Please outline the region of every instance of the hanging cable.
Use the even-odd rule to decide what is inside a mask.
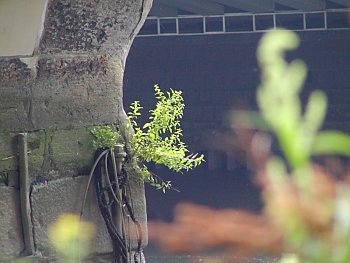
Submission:
[[[109,163],[111,156],[107,154],[105,159],[101,158],[94,173],[95,183],[95,187],[97,195],[98,203],[100,210],[102,216],[105,222],[107,229],[112,241],[115,261],[117,263],[127,263],[128,255],[126,246],[125,239],[122,235],[117,229],[113,221],[112,208],[111,210],[112,204],[116,204],[116,202],[112,196],[116,196],[114,191],[110,188],[110,184],[106,187],[103,186],[103,175],[106,177],[113,173],[114,176],[114,171],[111,171]],[[111,178],[108,178],[111,184],[114,182]],[[97,151],[95,155],[99,156],[99,151]]]
[[[142,247],[142,229],[140,223],[136,220],[133,205],[130,186],[128,179],[129,177],[124,165],[116,162],[113,150],[97,150],[94,157],[95,161],[89,176],[87,188],[85,192],[83,201],[80,213],[80,217],[82,217],[87,195],[87,193],[93,177],[94,177],[95,187],[98,204],[103,219],[104,219],[107,230],[112,242],[115,263],[131,263],[131,239],[130,235],[131,231],[130,226],[130,218],[135,227],[137,242],[137,249],[134,254],[133,261],[135,263],[141,263]],[[119,221],[114,218],[118,209],[121,213]],[[126,234],[128,234],[128,240],[125,238]],[[129,226],[126,231],[126,224]],[[119,170],[118,172],[117,165],[119,165]],[[124,220],[128,220],[127,224]],[[119,224],[118,228],[116,224]]]

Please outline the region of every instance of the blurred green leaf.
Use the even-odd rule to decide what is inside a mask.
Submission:
[[[350,157],[350,136],[342,132],[338,131],[327,131],[323,132],[320,132],[316,137],[314,141],[312,149],[312,153],[315,155],[330,154],[336,154],[345,156]]]
[[[297,255],[293,254],[285,254],[284,256],[283,254],[281,261],[280,259],[280,263],[302,263],[299,259],[299,257]]]

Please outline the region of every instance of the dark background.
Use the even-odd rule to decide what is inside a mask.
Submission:
[[[231,109],[240,108],[256,109],[255,92],[259,82],[260,74],[256,58],[256,49],[262,33],[245,33],[243,34],[226,34],[214,35],[139,37],[135,39],[127,60],[124,84],[124,101],[126,110],[132,101],[139,100],[144,108],[143,115],[147,117],[147,111],[154,106],[153,85],[158,83],[163,90],[170,88],[182,90],[186,106],[183,120],[184,140],[189,146],[191,151],[205,153],[207,162],[197,169],[188,173],[174,174],[163,168],[151,166],[153,171],[168,180],[172,180],[174,186],[182,192],[169,191],[165,194],[147,186],[146,193],[149,220],[160,219],[170,221],[175,204],[181,201],[197,203],[219,208],[227,207],[242,208],[258,211],[260,207],[259,192],[252,182],[253,172],[237,147],[230,126],[229,118]],[[324,90],[328,96],[329,106],[325,128],[350,132],[350,49],[350,30],[322,30],[318,31],[298,31],[301,41],[300,48],[287,55],[287,59],[301,58],[307,63],[309,71],[302,97],[304,102],[309,92],[315,89]]]

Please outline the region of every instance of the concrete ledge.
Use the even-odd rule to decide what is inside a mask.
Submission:
[[[2,0],[0,3],[0,30],[1,34],[0,43],[0,56],[32,55],[36,45],[39,41],[40,36],[45,13],[47,0],[25,0],[27,1],[19,0]]]

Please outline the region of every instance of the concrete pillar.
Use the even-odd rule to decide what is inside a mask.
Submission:
[[[97,124],[124,123],[126,118],[122,102],[122,87],[125,62],[131,43],[141,27],[152,5],[153,0],[1,0],[0,5],[0,178],[4,186],[10,187],[9,182],[16,181],[18,174],[18,157],[17,136],[18,132],[28,132],[28,157],[30,182],[36,190],[31,193],[32,207],[52,212],[47,218],[53,221],[60,212],[76,212],[80,195],[73,196],[77,181],[74,177],[88,174],[93,158],[92,138],[89,127]],[[46,233],[41,231],[50,223],[40,211],[32,211],[32,218],[35,248],[45,250]],[[131,190],[137,194],[137,211],[146,232],[145,202],[143,185],[134,180]],[[1,249],[13,243],[9,236],[0,236],[0,254],[20,255],[21,251]],[[64,194],[60,188],[61,184],[69,188],[65,191],[71,195]],[[0,213],[9,207],[0,204]],[[18,248],[23,248],[23,241],[19,241]],[[72,183],[62,180],[76,180]],[[0,188],[3,195],[7,193]],[[7,229],[18,229],[12,226]],[[9,225],[17,223],[13,220]],[[105,247],[101,252],[107,252]],[[60,199],[61,205],[56,204]]]

